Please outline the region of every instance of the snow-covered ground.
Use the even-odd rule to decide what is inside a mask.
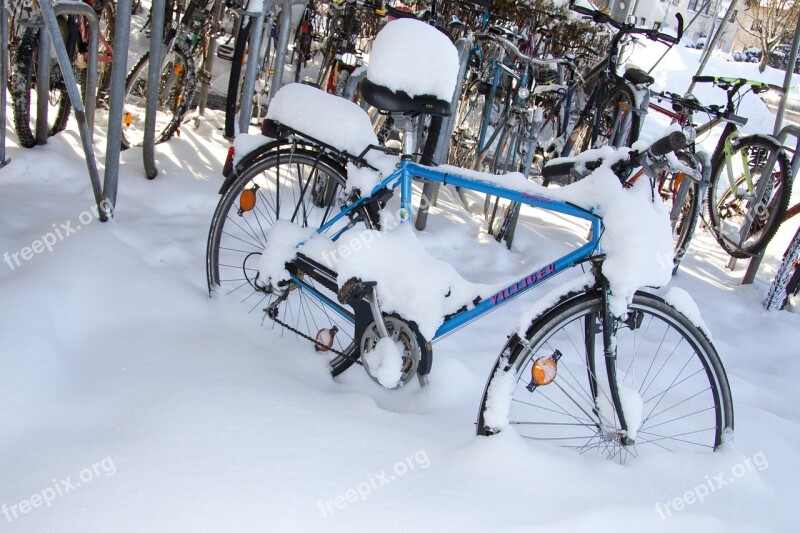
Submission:
[[[207,232],[221,182],[220,170],[228,144],[220,135],[221,115],[209,111],[197,128],[187,123],[178,137],[157,148],[158,178],[146,181],[139,148],[123,152],[116,217],[110,223],[97,222],[75,122],[46,145],[30,150],[18,149],[12,127],[8,127],[10,164],[0,171],[0,407],[0,531],[535,531],[795,531],[800,518],[794,495],[799,462],[794,443],[800,436],[800,394],[793,378],[800,374],[800,316],[794,312],[765,312],[760,305],[778,259],[798,223],[780,231],[753,286],[740,286],[744,265],[731,272],[725,269],[726,257],[707,232],[699,232],[673,285],[686,289],[698,303],[731,379],[736,417],[735,441],[715,454],[647,454],[623,466],[598,458],[521,440],[509,431],[489,439],[474,436],[474,424],[482,390],[499,350],[532,299],[516,302],[436,345],[430,386],[383,391],[357,367],[332,381],[324,357],[225,298],[208,298],[204,263]],[[479,220],[466,215],[455,192],[445,189],[420,240],[435,256],[451,261],[469,280],[521,270],[541,257],[557,254],[583,237],[564,217],[524,212],[515,251],[508,252],[487,237]],[[682,92],[697,61],[697,50],[678,50],[656,72],[659,85]],[[740,76],[750,65],[713,62],[711,67]],[[645,134],[655,137],[666,124],[650,117]],[[95,136],[99,155],[106,150],[103,130]],[[644,67],[654,51],[633,59]],[[764,120],[755,103],[747,109]]]

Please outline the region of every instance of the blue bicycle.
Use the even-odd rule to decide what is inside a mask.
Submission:
[[[705,333],[664,298],[640,290],[633,295],[625,313],[611,313],[612,290],[603,272],[605,255],[599,250],[604,220],[594,212],[570,203],[502,186],[488,177],[450,167],[429,167],[414,162],[414,121],[424,115],[444,115],[450,111],[450,102],[395,93],[366,79],[361,85],[362,96],[374,107],[392,113],[405,136],[398,164],[366,194],[348,185],[347,169],[370,168],[369,152],[386,149],[371,145],[357,156],[281,122],[266,121],[265,132],[273,141],[226,165],[222,197],[213,217],[207,248],[207,273],[210,293],[238,299],[247,309],[286,329],[329,359],[333,377],[357,363],[377,382],[385,387],[370,359],[383,339],[392,338],[402,355],[400,378],[389,387],[407,386],[416,376],[422,385],[432,368],[433,343],[575,266],[588,271],[580,288],[567,292],[511,336],[501,351],[483,394],[476,431],[487,436],[512,426],[521,436],[584,450],[592,449],[621,462],[642,448],[715,450],[733,429],[733,410],[729,385],[719,356]],[[381,229],[381,211],[398,189],[400,194],[399,221],[408,223],[411,213],[412,180],[415,176],[495,196],[586,221],[591,230],[586,243],[564,256],[553,258],[495,293],[476,297],[444,318],[433,335],[426,339],[414,319],[381,309],[381,285],[370,279],[338,279],[337,271],[301,246],[314,231],[334,243],[347,242],[347,232],[354,228]],[[282,278],[263,279],[263,265],[269,258],[271,231],[278,222],[302,228],[293,257],[282,262],[286,273]],[[648,148],[619,159],[613,168],[624,175],[637,165],[654,174],[669,164],[665,155],[684,144],[686,138],[676,131]],[[580,170],[574,162],[557,161],[544,169],[553,176]],[[407,279],[408,294],[413,294],[415,280]]]

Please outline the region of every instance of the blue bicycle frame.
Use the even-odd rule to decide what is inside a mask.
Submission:
[[[515,202],[583,219],[591,223],[591,235],[589,241],[577,249],[537,269],[488,298],[482,299],[471,308],[459,312],[447,318],[430,340],[435,341],[492,311],[554,276],[586,260],[598,251],[602,226],[602,218],[585,209],[563,202],[498,186],[494,184],[418,164],[409,159],[402,159],[397,170],[375,186],[370,195],[376,195],[385,188],[392,189],[400,188],[401,198],[400,219],[403,224],[410,221],[412,192],[412,178],[417,177],[462,188],[505,198]],[[320,294],[300,278],[292,276],[294,282],[352,324],[355,320],[352,313]],[[318,229],[316,233],[323,233],[343,218],[370,200],[363,197],[347,207]],[[348,227],[331,236],[336,241]]]

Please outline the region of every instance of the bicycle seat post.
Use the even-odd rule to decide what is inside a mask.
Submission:
[[[405,114],[393,114],[394,124],[403,134],[402,149],[401,159],[406,160],[411,160],[413,156],[415,147],[415,137],[414,118]]]

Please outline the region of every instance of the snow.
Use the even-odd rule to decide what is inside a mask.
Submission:
[[[258,261],[259,281],[265,286],[269,284],[275,285],[279,281],[288,280],[290,276],[284,265],[296,257],[298,245],[314,234],[313,230],[301,227],[287,220],[277,220],[271,228],[265,230],[267,239],[265,248]]]
[[[365,363],[369,366],[370,372],[375,379],[383,386],[389,389],[396,388],[400,382],[402,376],[403,362],[403,347],[402,343],[395,341],[390,337],[386,337],[379,339],[374,348],[364,355]]]
[[[381,308],[385,313],[396,313],[415,322],[424,338],[431,339],[443,321],[443,317],[470,303],[479,295],[487,296],[496,292],[500,285],[485,285],[472,283],[462,278],[451,265],[434,257],[426,251],[410,225],[399,225],[387,231],[351,229],[338,243],[340,247],[333,268],[337,271],[339,286],[353,277],[366,281],[378,281],[377,289]],[[415,287],[413,297],[409,293],[409,282],[413,278]]]
[[[272,119],[332,146],[356,156],[361,154],[366,147],[371,144],[377,145],[378,141],[369,118],[365,111],[352,102],[304,84],[294,83],[283,86],[272,99],[266,118]]]
[[[792,222],[779,232],[753,285],[743,287],[744,261],[733,272],[724,268],[728,258],[706,231],[700,230],[671,285],[690,293],[714,339],[732,385],[736,414],[736,439],[715,454],[645,454],[623,466],[520,437],[510,430],[488,438],[475,438],[474,424],[481,394],[501,349],[523,313],[554,288],[545,285],[436,345],[429,386],[383,390],[357,365],[333,381],[327,372],[327,357],[248,310],[258,302],[206,296],[205,242],[222,180],[220,172],[229,144],[220,134],[221,114],[209,111],[197,129],[185,124],[181,135],[156,148],[159,177],[145,180],[140,148],[123,152],[116,218],[107,224],[94,220],[44,252],[12,268],[0,261],[0,379],[1,521],[4,531],[278,531],[590,531],[707,532],[794,531],[800,518],[796,504],[797,436],[800,432],[798,313],[764,311],[760,305],[781,255],[798,227]],[[0,172],[0,254],[14,254],[78,216],[94,205],[74,118],[65,131],[34,150],[21,149],[8,125],[8,164]],[[476,283],[521,276],[583,242],[587,228],[561,216],[523,209],[513,251],[488,238],[480,221],[464,211],[454,190],[444,187],[419,240],[430,255],[454,265],[460,276]],[[678,93],[686,89],[698,56],[681,49],[684,65],[656,71]],[[695,503],[667,513],[663,507],[724,473],[730,482]],[[80,487],[21,514],[19,503],[68,478]],[[373,480],[378,487],[365,499],[348,500],[347,492]],[[105,112],[100,110],[95,141],[99,154],[105,154]],[[647,117],[645,135],[654,139],[667,125],[654,115]],[[430,460],[400,477],[394,472],[418,455]],[[731,471],[750,462],[761,465],[734,479]],[[80,482],[80,472],[102,465],[90,482]],[[397,478],[381,486],[381,475]],[[710,150],[716,138],[702,140]],[[115,468],[101,468],[108,457]]]
[[[672,307],[677,310],[687,318],[690,322],[696,326],[713,342],[711,334],[702,317],[699,307],[688,292],[679,287],[670,287],[661,297]]]
[[[510,402],[516,382],[514,371],[505,372],[505,367],[507,364],[507,355],[500,359],[498,366],[493,375],[494,376],[487,392],[487,397],[486,406],[483,413],[485,426],[497,430],[502,430],[507,428],[511,402]]]
[[[455,47],[445,35],[431,26],[421,21],[403,18],[391,21],[380,31],[373,42],[367,74],[367,78],[374,83],[388,88],[396,92],[404,92],[411,96],[429,95],[449,102],[453,97],[456,85],[459,67],[458,54]]]

